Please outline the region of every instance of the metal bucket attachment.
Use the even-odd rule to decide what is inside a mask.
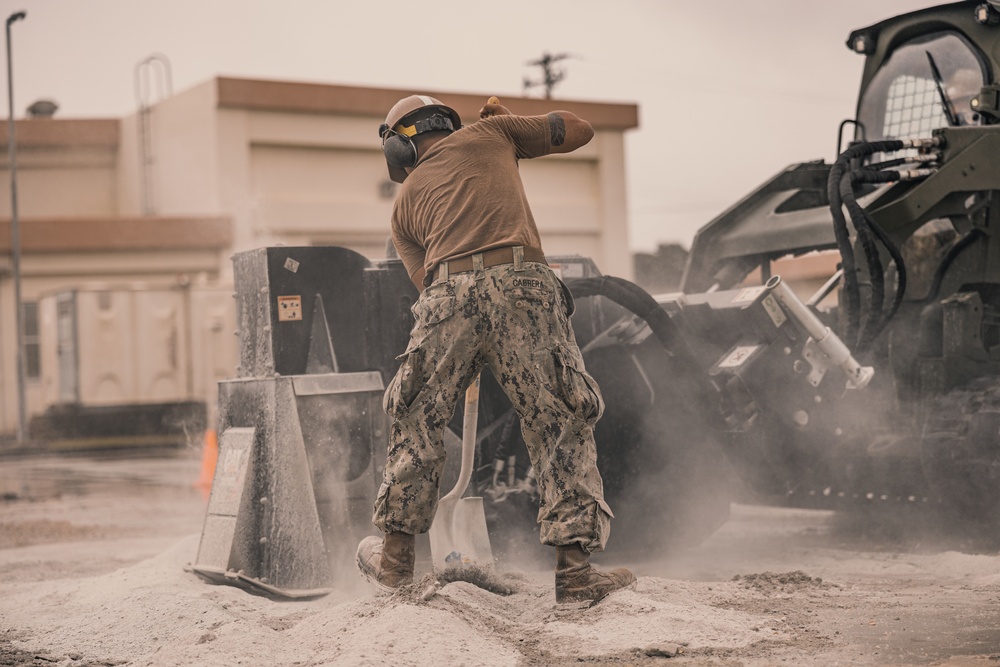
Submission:
[[[220,453],[197,559],[192,569],[205,579],[286,598],[320,597],[332,591],[336,572],[352,571],[351,551],[363,535],[369,533],[371,504],[375,486],[371,440],[384,432],[380,410],[373,410],[383,391],[381,376],[375,372],[238,380],[220,383],[221,442]]]
[[[341,575],[356,580],[354,557],[358,541],[375,531],[370,518],[385,459],[388,421],[381,407],[384,381],[395,372],[412,323],[410,308],[417,295],[400,261],[373,264],[350,249],[330,247],[275,247],[239,252],[233,257],[240,360],[236,378],[219,383],[220,456],[194,572],[207,579],[281,597],[313,597],[330,592]]]
[[[219,583],[229,583],[293,598],[321,596],[330,592],[332,584],[306,454],[294,404],[291,380],[270,379],[220,383],[220,403],[226,405],[226,417],[230,422],[221,431],[220,454],[198,557],[193,569],[196,573]],[[234,401],[254,407],[254,419],[233,420]]]

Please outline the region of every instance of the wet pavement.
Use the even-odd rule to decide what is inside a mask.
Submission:
[[[198,475],[198,456],[184,449],[170,452],[118,454],[99,454],[21,455],[0,457],[0,499],[5,501],[22,500],[44,500],[65,496],[81,496],[113,490],[119,492],[157,486],[182,486],[195,480],[191,479],[192,467]]]
[[[0,456],[0,577],[9,580],[40,579],[77,573],[93,574],[155,555],[183,536],[201,532],[209,489],[199,484],[202,466],[199,454],[185,449],[151,455],[82,455]],[[59,544],[72,545],[60,549]]]

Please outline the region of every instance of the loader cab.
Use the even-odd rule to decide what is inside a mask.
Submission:
[[[859,105],[857,139],[871,141],[886,139],[905,139],[930,136],[933,130],[944,127],[980,125],[983,119],[971,108],[971,101],[989,80],[986,62],[975,46],[959,33],[952,31],[943,31],[913,38],[896,47],[878,70],[863,93]]]
[[[937,130],[960,132],[968,137],[987,128],[981,126],[1000,124],[1000,89],[995,78],[1000,70],[1000,0],[967,0],[921,9],[854,30],[848,37],[846,47],[864,58],[856,115],[840,125],[836,138],[837,154],[842,153],[845,126],[854,125],[854,140],[871,141],[930,137]],[[822,159],[790,165],[701,228],[695,236],[680,287],[686,293],[696,293],[716,287],[721,290],[739,283],[755,268],[783,255],[838,248],[829,207],[828,177],[832,166]],[[939,262],[925,260],[927,253],[938,254],[942,247],[950,246],[957,232],[965,233],[969,230],[968,209],[941,213],[947,224],[932,224],[902,250],[914,258],[914,266],[939,266]],[[908,182],[893,186],[872,184],[869,191],[882,200],[867,200],[874,213],[914,186]],[[900,206],[883,213],[895,216],[890,233],[895,244],[904,245],[916,230],[906,219],[909,214]],[[914,275],[905,293],[916,299],[932,291],[936,269],[927,280]],[[971,99],[987,100],[980,114],[973,113]],[[866,158],[870,165],[890,158],[882,153]],[[955,228],[947,229],[952,217],[963,217]],[[901,150],[891,157],[906,157]]]
[[[869,141],[930,137],[938,128],[980,126],[985,120],[972,109],[972,101],[991,80],[989,62],[980,49],[962,33],[951,27],[936,29],[930,32],[914,22],[909,29],[913,37],[885,36],[886,41],[896,40],[874,72],[868,76],[859,101],[855,139]],[[908,270],[906,300],[921,301],[934,293],[935,277],[948,252],[961,236],[951,218],[937,218],[927,222],[902,241],[899,248]],[[853,33],[847,44],[858,50],[865,45],[857,40],[867,34],[864,30]],[[879,162],[892,156],[876,153],[868,161]],[[969,21],[969,12],[958,12],[959,20]],[[915,154],[916,150],[896,153],[896,157]],[[924,19],[931,24],[939,19]]]

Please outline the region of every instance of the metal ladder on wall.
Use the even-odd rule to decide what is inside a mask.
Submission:
[[[172,74],[169,60],[162,54],[154,53],[137,63],[135,69],[135,93],[138,110],[137,124],[138,130],[139,164],[141,204],[143,215],[150,216],[156,213],[156,203],[153,173],[154,159],[152,132],[152,106],[172,96]]]

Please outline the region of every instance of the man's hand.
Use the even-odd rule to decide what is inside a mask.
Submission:
[[[480,119],[484,119],[489,117],[501,115],[510,115],[510,111],[502,105],[497,97],[490,97],[488,101],[480,111],[479,114]]]

